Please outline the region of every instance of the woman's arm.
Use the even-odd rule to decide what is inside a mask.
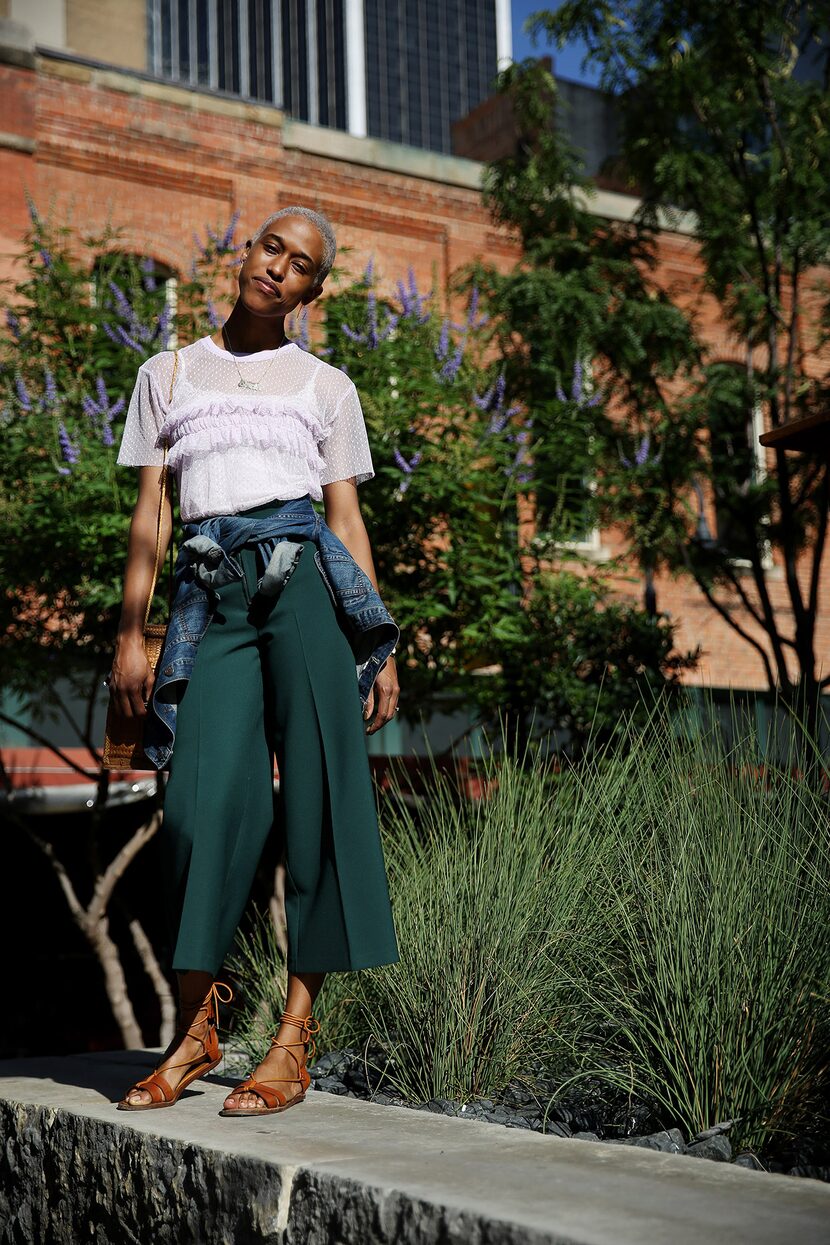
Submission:
[[[375,588],[379,592],[369,538],[361,515],[355,479],[337,480],[322,487],[326,524],[342,542],[360,567],[367,575]],[[376,679],[364,709],[364,717],[371,717],[376,704],[377,712],[366,734],[374,733],[394,717],[399,697],[399,688],[395,658],[391,654]]]
[[[162,469],[154,466],[139,467],[138,495],[130,525],[121,614],[110,681],[110,694],[117,711],[127,718],[145,716],[155,677],[143,646],[143,630],[148,597],[152,583],[156,548],[158,515]],[[172,502],[169,485],[171,476],[168,472],[168,486],[161,518],[161,543],[158,566],[163,567],[172,534]]]

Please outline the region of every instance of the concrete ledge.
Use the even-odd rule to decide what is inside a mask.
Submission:
[[[4,1146],[0,1164],[0,1238],[4,1243],[70,1245],[89,1240],[205,1245],[233,1240],[252,1245],[427,1245],[432,1242],[486,1245],[698,1245],[700,1241],[733,1245],[826,1245],[830,1240],[830,1188],[818,1182],[750,1172],[729,1166],[625,1147],[570,1140],[311,1092],[304,1103],[281,1115],[233,1120],[216,1116],[230,1079],[213,1076],[194,1085],[174,1108],[133,1114],[116,1111],[113,1102],[154,1062],[154,1052],[109,1053],[0,1063],[0,1109]]]

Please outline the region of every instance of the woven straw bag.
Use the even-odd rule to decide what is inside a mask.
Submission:
[[[146,716],[127,718],[117,713],[111,696],[106,719],[103,753],[103,768],[114,770],[130,770],[155,769],[143,751],[143,739]],[[165,442],[162,469],[154,569],[143,626],[143,642],[148,661],[155,674],[166,636],[172,603],[173,567],[173,542],[171,537],[168,584],[168,622],[151,625],[148,621],[158,576],[161,545],[161,524],[168,480],[167,447]],[[169,401],[171,401],[178,362],[178,351],[175,351]]]

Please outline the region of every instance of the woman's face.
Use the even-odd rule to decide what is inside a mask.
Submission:
[[[269,317],[286,316],[298,305],[307,305],[322,292],[322,285],[316,284],[316,275],[323,257],[323,239],[314,225],[302,216],[285,216],[273,222],[264,235],[253,244],[248,241],[238,277],[240,296],[245,306],[252,314]]]

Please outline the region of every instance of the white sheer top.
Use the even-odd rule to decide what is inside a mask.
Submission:
[[[358,485],[375,475],[357,387],[342,371],[290,341],[275,349],[234,357],[206,337],[181,348],[170,401],[174,354],[166,350],[148,359],[139,367],[116,461],[121,466],[162,466],[164,440],[168,441],[167,464],[176,477],[182,522],[188,522],[219,514],[235,513],[267,502],[309,495],[322,501],[321,485],[353,477]],[[246,381],[261,382],[258,393],[240,387],[240,372]]]

